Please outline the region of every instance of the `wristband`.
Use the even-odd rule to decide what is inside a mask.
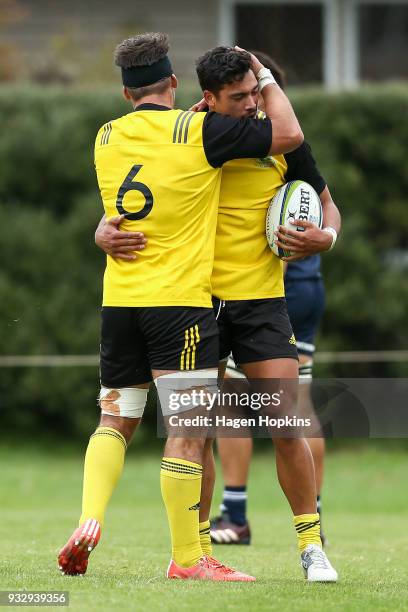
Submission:
[[[269,84],[276,84],[276,81],[272,74],[270,70],[264,67],[262,67],[259,71],[256,76],[258,83],[258,88],[260,93],[264,87]]]
[[[331,245],[328,250],[329,251],[330,251],[334,248],[337,238],[337,231],[332,227],[326,227],[322,230],[328,233],[332,236],[332,241]]]

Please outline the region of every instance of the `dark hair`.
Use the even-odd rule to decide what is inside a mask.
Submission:
[[[250,70],[251,62],[250,54],[245,51],[238,51],[233,48],[220,46],[213,49],[207,52],[196,61],[196,70],[202,91],[207,90],[213,93],[217,93],[226,85],[236,81],[242,81],[248,71]]]
[[[123,40],[116,48],[114,54],[115,64],[120,67],[126,69],[133,67],[148,66],[154,64],[166,56],[169,50],[169,38],[166,33],[154,32],[148,32]],[[149,95],[155,94],[159,95],[165,92],[170,85],[170,77],[166,77],[150,85],[139,87],[126,87],[134,102],[142,98]]]
[[[169,38],[167,34],[158,32],[148,32],[123,40],[116,48],[114,54],[115,64],[122,68],[127,68],[139,66],[149,66],[157,62],[161,59],[166,56],[169,50]]]
[[[277,62],[264,52],[258,51],[251,51],[252,54],[256,56],[258,60],[262,63],[264,67],[268,68],[272,73],[278,85],[283,89],[287,86],[287,81],[285,72],[281,66]]]

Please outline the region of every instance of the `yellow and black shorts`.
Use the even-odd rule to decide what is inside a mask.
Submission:
[[[102,307],[100,362],[101,385],[112,388],[119,388],[146,383],[152,380],[151,369],[191,371],[218,367],[219,348],[218,329],[212,308],[177,306],[164,306],[162,307]]]

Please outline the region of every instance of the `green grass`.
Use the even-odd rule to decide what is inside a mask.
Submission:
[[[163,576],[169,559],[169,535],[159,490],[159,456],[142,456],[136,447],[130,451],[123,478],[110,506],[101,543],[92,555],[86,577],[62,577],[56,570],[56,552],[70,534],[76,523],[80,505],[82,457],[56,448],[53,453],[8,447],[0,449],[1,474],[0,495],[0,589],[69,590],[71,610],[209,610],[288,610],[317,611],[406,610],[408,593],[406,552],[408,548],[406,524],[408,497],[406,484],[407,454],[399,450],[370,449],[332,452],[328,455],[324,500],[324,526],[331,544],[326,551],[340,574],[340,582],[335,585],[306,584],[301,573],[289,509],[276,482],[273,455],[265,453],[255,457],[252,467],[249,509],[253,532],[253,544],[249,547],[218,547],[215,554],[224,561],[258,577],[256,584],[217,584],[167,581]],[[219,483],[215,501],[219,501]]]

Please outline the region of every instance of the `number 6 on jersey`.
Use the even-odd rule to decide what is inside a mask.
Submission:
[[[133,166],[120,187],[117,195],[116,206],[119,213],[125,215],[126,219],[133,220],[137,220],[142,219],[149,214],[153,206],[153,195],[149,188],[144,183],[138,182],[134,182],[133,180],[143,166],[137,164]],[[139,191],[145,196],[145,203],[143,207],[140,211],[131,213],[127,211],[122,205],[125,194],[132,190]]]

